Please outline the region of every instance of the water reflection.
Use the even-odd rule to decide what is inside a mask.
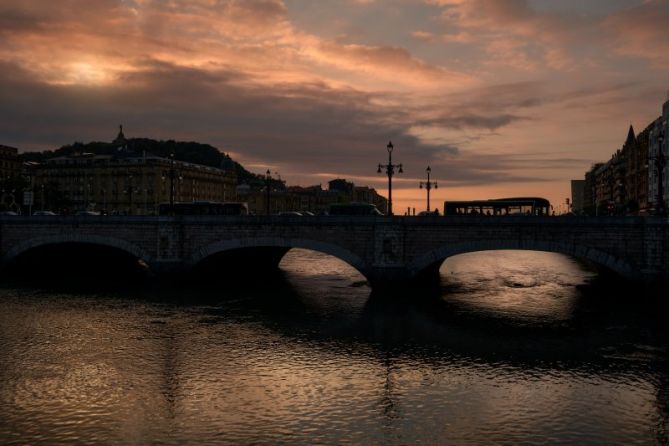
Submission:
[[[69,292],[9,287],[0,291],[0,439],[4,443],[237,443],[479,443],[649,443],[667,441],[667,333],[658,308],[588,292],[593,275],[569,259],[551,254],[516,252],[472,254],[451,259],[443,265],[441,287],[390,301],[360,285],[361,276],[345,264],[311,251],[291,251],[282,263],[284,274],[270,283],[245,283],[240,286],[197,290],[148,288],[110,292]]]

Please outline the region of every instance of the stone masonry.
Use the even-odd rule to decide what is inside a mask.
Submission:
[[[437,270],[446,257],[468,252],[501,249],[521,249],[554,252],[588,260],[608,268],[629,279],[647,281],[666,281],[669,277],[669,220],[657,218],[619,217],[604,218],[507,216],[503,217],[475,216],[425,217],[204,217],[148,217],[72,216],[66,217],[0,217],[0,249],[3,266],[28,250],[48,244],[71,242],[99,244],[123,250],[144,261],[156,273],[186,272],[211,255],[244,248],[304,248],[322,252],[340,258],[360,271],[374,287],[408,281]]]

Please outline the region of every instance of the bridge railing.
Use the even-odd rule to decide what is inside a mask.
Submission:
[[[319,225],[355,225],[396,224],[413,226],[428,225],[488,225],[492,224],[515,225],[625,225],[669,224],[669,218],[663,217],[614,216],[608,217],[562,216],[494,216],[472,215],[432,216],[295,216],[290,215],[282,216],[277,215],[223,216],[213,215],[191,216],[110,216],[77,215],[59,216],[0,216],[0,225],[28,224],[176,224],[218,223],[223,224],[272,224],[282,225],[289,224],[302,226]]]

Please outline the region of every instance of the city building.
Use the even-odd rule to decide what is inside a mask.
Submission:
[[[373,204],[382,212],[387,214],[388,202],[387,198],[381,195],[373,188],[366,186],[354,186],[354,199],[353,201],[357,202]]]
[[[586,180],[571,180],[571,210],[574,214],[581,215],[584,211],[585,188]]]
[[[662,193],[665,203],[665,209],[667,209],[669,203],[668,199],[669,193],[669,173],[665,162],[663,167],[661,164],[660,151],[664,157],[665,161],[669,156],[669,152],[667,149],[667,137],[669,137],[669,94],[667,100],[663,105],[662,111],[662,115],[652,123],[649,129],[648,142],[648,200],[652,209],[656,210],[658,206],[658,202],[660,182],[660,169],[662,172]]]
[[[614,170],[613,167],[613,158],[607,162],[602,164],[595,172],[595,193],[596,215],[604,215],[612,213],[613,199]]]
[[[233,172],[207,166],[184,162],[129,150],[122,129],[112,144],[118,148],[113,154],[103,155],[80,153],[52,158],[43,163],[32,167],[33,189],[35,195],[34,208],[62,212],[97,211],[110,214],[133,215],[156,215],[160,203],[179,202],[208,201],[227,201],[235,199],[236,177]]]
[[[344,195],[347,195],[353,198],[354,189],[355,187],[353,183],[348,181],[344,179],[335,179],[328,182],[328,190],[338,192]]]
[[[0,178],[3,180],[19,176],[21,173],[22,164],[18,157],[18,149],[0,144]]]
[[[649,135],[651,126],[647,126],[643,131],[636,135],[635,139],[633,144],[626,144],[623,149],[626,166],[624,182],[625,198],[626,209],[628,214],[645,215],[649,213],[648,190],[648,163]]]
[[[0,144],[0,211],[10,211],[19,213],[22,200],[23,191],[25,186],[25,181],[22,175],[22,164],[18,157],[18,149]]]
[[[379,195],[375,189],[365,186],[356,186],[351,182],[341,179],[336,179],[328,183],[328,189],[323,189],[321,185],[307,186],[309,187],[294,186],[270,189],[269,201],[270,214],[275,214],[283,212],[310,212],[314,214],[322,214],[328,211],[331,204],[355,202],[375,204],[380,211],[385,212],[387,205],[387,199]],[[261,215],[267,213],[267,189],[254,190],[249,184],[240,184],[236,189],[239,201],[247,201],[250,213]]]
[[[595,163],[585,175],[583,186],[583,213],[590,215],[645,215],[650,213],[649,198],[649,141],[654,122],[636,136],[633,126],[629,127],[627,137],[622,147],[614,152],[610,160],[605,163]]]
[[[597,214],[597,182],[596,173],[603,165],[603,163],[594,163],[585,175],[583,197],[584,195],[584,214],[593,216]]]

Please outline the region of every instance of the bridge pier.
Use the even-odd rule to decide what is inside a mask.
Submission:
[[[411,287],[412,280],[407,269],[400,267],[378,267],[363,272],[364,275],[368,280],[370,286],[374,292],[391,293],[404,292]]]
[[[440,283],[439,267],[440,263],[433,267],[427,268],[418,274],[413,274],[408,268],[402,267],[377,267],[363,272],[374,292],[379,292],[383,294],[399,294],[406,295],[412,291],[420,289],[430,288]]]

